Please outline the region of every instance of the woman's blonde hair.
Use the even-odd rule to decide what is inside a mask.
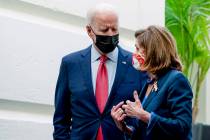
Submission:
[[[166,28],[157,26],[149,26],[149,27],[143,30],[139,30],[135,32],[135,36],[137,40],[137,42],[139,46],[144,48],[145,52],[145,61],[143,70],[147,71],[153,74],[157,74],[161,72],[163,70],[165,70],[169,68],[173,68],[177,70],[182,71],[182,66],[176,50],[176,43],[174,38],[172,35]]]

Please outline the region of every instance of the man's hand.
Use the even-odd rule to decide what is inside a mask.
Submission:
[[[121,108],[124,103],[123,101],[121,102],[115,106],[114,105],[111,111],[111,115],[117,127],[122,131],[124,131],[125,124],[123,123],[125,122],[123,122],[126,116],[126,115],[123,110],[122,108]]]

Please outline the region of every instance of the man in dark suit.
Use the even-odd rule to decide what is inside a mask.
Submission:
[[[87,17],[88,23],[86,27],[88,35],[94,43],[85,49],[68,55],[63,57],[58,78],[55,95],[55,111],[53,120],[54,130],[53,136],[55,140],[124,140],[125,138],[124,133],[117,128],[110,114],[111,107],[122,101],[128,100],[132,100],[133,91],[135,90],[140,91],[142,84],[142,80],[145,76],[140,72],[135,70],[132,66],[132,54],[122,49],[118,44],[119,40],[118,23],[118,16],[113,7],[106,4],[101,4],[88,12]]]

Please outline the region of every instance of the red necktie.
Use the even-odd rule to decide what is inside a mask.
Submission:
[[[99,108],[101,115],[105,107],[107,101],[108,95],[108,78],[107,69],[105,63],[107,59],[108,58],[104,55],[103,54],[100,58],[100,63],[97,74],[96,83],[96,89],[95,93],[96,99],[98,106],[98,107]],[[95,140],[103,140],[103,138],[102,129],[100,125],[97,135],[97,139]]]

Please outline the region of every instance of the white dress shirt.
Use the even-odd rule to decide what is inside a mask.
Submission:
[[[106,55],[108,59],[107,60],[105,64],[106,64],[106,66],[108,74],[108,95],[110,95],[111,90],[115,77],[117,65],[118,57],[118,49],[117,47],[114,49],[115,50],[111,52]],[[95,95],[96,84],[96,80],[98,68],[100,63],[100,59],[99,59],[101,55],[92,44],[91,51],[91,65],[92,77],[92,81],[94,93]]]

